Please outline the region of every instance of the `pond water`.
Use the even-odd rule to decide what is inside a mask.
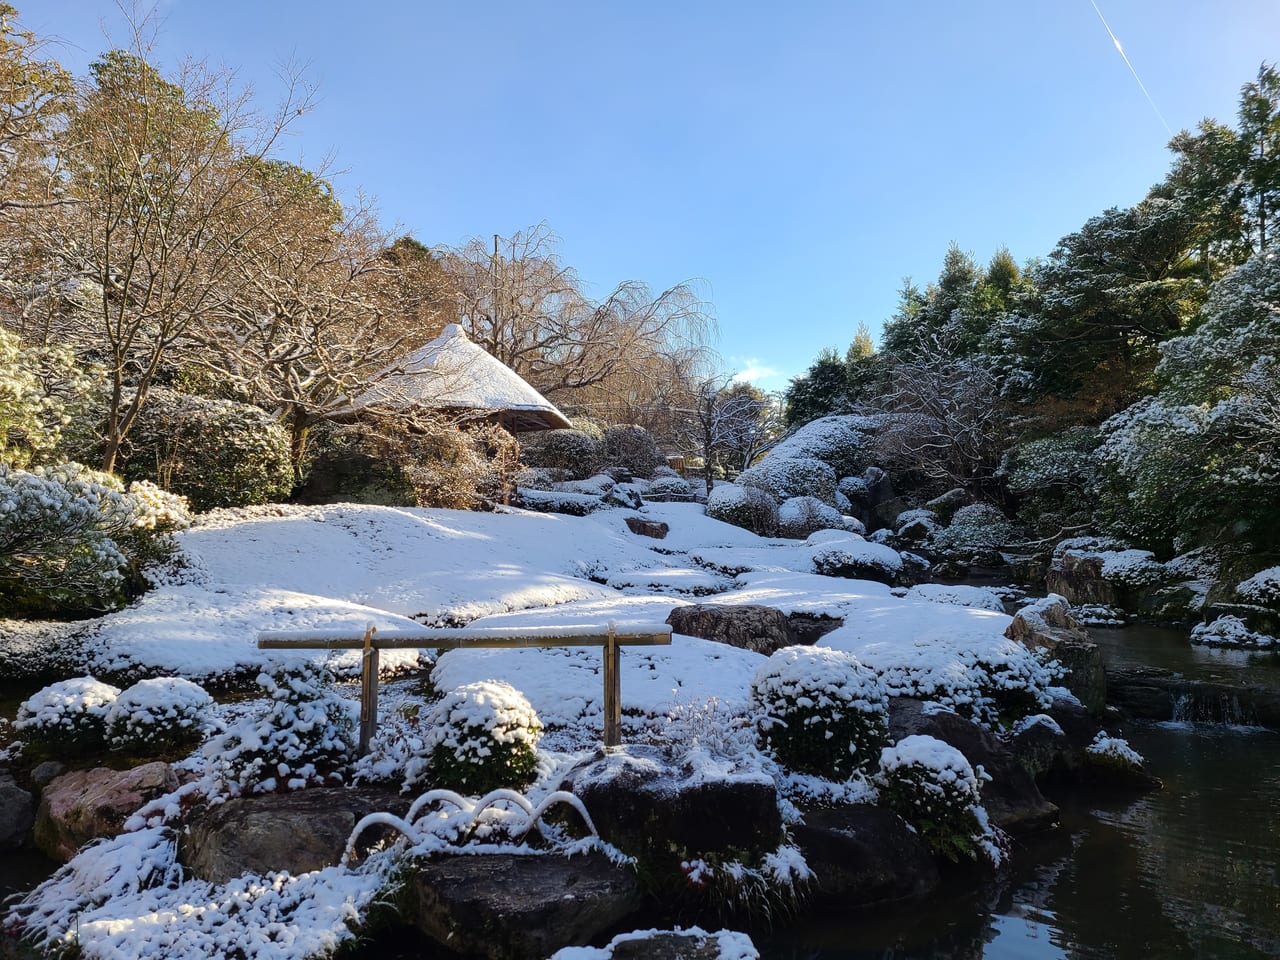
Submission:
[[[1016,850],[1017,871],[1000,886],[936,898],[926,911],[918,907],[836,917],[756,938],[764,960],[1128,960],[1257,960],[1280,957],[1280,732],[1203,724],[1143,723],[1132,726],[1129,739],[1165,780],[1165,789],[1128,803],[1064,802],[1062,831]]]
[[[1193,680],[1219,682],[1280,688],[1280,650],[1253,650],[1212,647],[1190,644],[1186,629],[1137,623],[1120,628],[1089,627],[1089,633],[1102,650],[1107,667],[1159,667]]]

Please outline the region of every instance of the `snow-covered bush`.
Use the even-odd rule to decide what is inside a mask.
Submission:
[[[743,471],[736,482],[745,487],[758,487],[770,493],[779,501],[801,496],[810,496],[828,504],[833,504],[836,490],[836,472],[823,461],[810,457],[785,458],[774,455]]]
[[[25,467],[52,457],[59,448],[63,433],[85,406],[94,380],[68,348],[24,345],[21,339],[0,326],[0,462],[16,467]]]
[[[277,662],[257,677],[257,684],[266,692],[269,702],[265,713],[247,716],[206,742],[203,751],[212,773],[235,789],[266,792],[282,785],[297,787],[316,777],[336,771],[352,757],[355,748],[353,704],[332,691],[331,678],[325,666],[309,660]]]
[[[1274,566],[1260,571],[1237,585],[1236,592],[1240,599],[1246,602],[1271,607],[1280,607],[1280,566]]]
[[[904,567],[902,557],[897,551],[886,545],[864,541],[853,535],[843,539],[824,542],[813,548],[811,554],[814,572],[825,576],[869,580],[892,585]]]
[[[40,690],[20,705],[14,727],[27,745],[38,753],[59,756],[87,754],[102,748],[106,744],[107,714],[112,704],[122,691],[118,688],[87,676],[57,682]]]
[[[1103,560],[1101,572],[1104,579],[1132,588],[1139,588],[1161,582],[1169,577],[1165,566],[1156,560],[1150,551],[1132,549],[1102,553]]]
[[[992,589],[966,585],[951,585],[936,583],[926,583],[913,586],[907,592],[907,598],[979,609],[999,613],[1004,613],[1004,605],[999,595]]]
[[[604,430],[603,453],[607,466],[622,468],[636,477],[650,478],[659,467],[665,464],[665,460],[658,450],[654,439],[648,431],[638,425],[615,425]]]
[[[931,509],[918,508],[905,511],[897,516],[894,521],[896,535],[906,540],[921,541],[936,531],[940,525],[938,517]]]
[[[690,500],[693,496],[693,492],[689,483],[680,476],[660,476],[651,483],[645,495],[646,499],[658,502],[670,500]]]
[[[590,434],[578,429],[557,429],[528,434],[523,442],[523,457],[527,465],[567,471],[571,478],[583,479],[595,473],[605,463],[602,443]]]
[[[145,588],[144,570],[169,558],[177,549],[171,534],[189,524],[185,502],[145,482],[136,482],[126,491],[116,477],[75,464],[37,468],[31,471],[13,470],[0,463],[0,589],[0,615],[52,613],[60,616],[111,609]]]
[[[841,529],[844,519],[839,511],[814,497],[801,496],[790,498],[781,504],[778,511],[778,534],[783,537],[803,540],[816,531],[826,529]]]
[[[803,425],[773,448],[766,459],[814,458],[825,462],[840,476],[849,476],[860,472],[869,465],[871,435],[877,428],[882,418],[851,415],[836,415],[817,419]]]
[[[986,829],[979,777],[962,753],[951,745],[930,736],[912,735],[882,750],[877,778],[882,803],[914,826],[933,851],[955,861],[963,857],[974,858],[982,847]]]
[[[778,506],[774,497],[766,491],[756,487],[749,487],[732,484],[721,484],[713,489],[707,500],[706,513],[708,517],[738,526],[763,536],[772,536],[776,531],[778,523]]]
[[[419,789],[428,787],[450,789],[479,796],[497,788],[524,788],[533,778],[537,765],[536,747],[542,728],[535,711],[523,694],[505,682],[489,680],[466,684],[451,691],[419,717],[423,731],[424,755],[409,762],[406,769],[406,784]]]
[[[256,406],[225,399],[214,399],[158,388],[151,391],[142,415],[130,434],[122,472],[126,478],[153,480],[164,488],[187,497],[194,509],[203,511],[219,507],[276,502],[288,496],[294,485],[289,436],[273,415]]]
[[[119,694],[111,704],[106,715],[106,736],[111,748],[136,753],[160,753],[196,744],[204,734],[213,700],[200,685],[179,677],[162,677],[141,680]]]
[[[1233,647],[1269,647],[1280,643],[1278,639],[1264,634],[1251,631],[1242,619],[1230,614],[1220,616],[1211,622],[1196,624],[1192,629],[1190,639],[1192,643],[1208,646]]]
[[[996,558],[999,547],[1010,540],[1013,525],[997,508],[989,504],[978,503],[963,506],[955,512],[950,525],[931,534],[926,541],[928,548],[940,554],[957,559],[987,561]]]
[[[751,704],[758,714],[758,726],[763,743],[783,765],[795,770],[838,780],[872,767],[888,737],[887,694],[875,673],[849,654],[823,647],[795,646],[780,649],[755,671],[751,684]]]
[[[536,511],[548,513],[558,513],[573,516],[586,516],[605,507],[603,500],[596,495],[557,490],[547,491],[521,487],[513,499],[513,505]]]

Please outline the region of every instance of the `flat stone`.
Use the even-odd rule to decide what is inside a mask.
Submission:
[[[638,881],[632,871],[616,865],[598,853],[575,856],[490,854],[448,856],[416,863],[408,872],[403,893],[403,915],[426,935],[460,955],[495,960],[542,960],[561,947],[585,944],[635,912],[642,903]]]
[[[649,520],[639,517],[629,516],[624,519],[627,526],[634,534],[661,540],[666,538],[670,528],[666,522]]]
[[[673,608],[666,621],[676,633],[697,637],[760,653],[767,656],[784,647],[796,644],[797,638],[786,615],[774,608],[758,605],[692,604]]]
[[[406,813],[410,800],[390,788],[364,787],[314,787],[297,791],[246,796],[195,809],[187,816],[187,827],[179,842],[179,860],[198,878],[221,883],[247,872],[264,873],[284,870],[296,875],[338,864],[356,822],[372,812]],[[359,838],[364,848],[386,835],[388,828],[372,828]]]

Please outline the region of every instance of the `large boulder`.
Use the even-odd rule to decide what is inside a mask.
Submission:
[[[845,909],[886,901],[926,896],[939,884],[939,870],[925,841],[898,816],[885,808],[861,804],[804,810],[804,823],[792,828],[793,837],[815,875],[808,890],[816,900],[839,905]]]
[[[492,853],[443,857],[415,863],[408,871],[400,898],[402,915],[423,932],[456,954],[493,960],[541,960],[562,947],[585,944],[635,912],[642,903],[636,874],[596,853],[566,857],[558,855],[520,855]]]
[[[627,527],[634,534],[660,540],[665,538],[669,532],[669,525],[661,521],[649,520],[636,516],[627,516],[625,520]]]
[[[673,608],[667,620],[675,633],[697,637],[768,655],[783,647],[795,645],[798,641],[786,615],[774,608],[758,605],[735,605],[696,604]]]
[[[902,697],[891,699],[889,715],[890,735],[895,742],[911,735],[927,735],[946,742],[960,751],[975,769],[979,764],[991,779],[982,785],[982,802],[994,824],[1012,834],[1030,833],[1052,826],[1057,820],[1058,808],[1044,798],[1032,776],[1008,747],[986,728],[949,711],[925,712],[923,701]]]
[[[12,849],[22,846],[27,842],[35,816],[36,804],[33,795],[18,785],[9,770],[0,770],[0,849]]]
[[[1005,636],[1033,650],[1043,650],[1067,670],[1063,683],[1089,711],[1100,714],[1106,706],[1106,676],[1101,652],[1086,628],[1072,615],[1068,601],[1060,595],[1052,594],[1021,608],[1006,629]]]
[[[169,764],[157,761],[123,771],[106,768],[72,771],[54,779],[43,789],[34,827],[36,846],[50,858],[61,861],[69,860],[82,845],[93,839],[115,837],[121,832],[125,820],[148,802],[178,788],[177,776]]]
[[[704,855],[732,854],[735,860],[742,854],[773,852],[782,840],[782,824],[774,780],[759,770],[713,776],[706,771],[688,768],[654,748],[631,746],[626,753],[611,753],[582,762],[567,774],[561,788],[570,790],[584,803],[601,837],[658,873]]]
[[[386,811],[401,815],[408,810],[409,800],[390,788],[315,787],[297,791],[247,796],[197,808],[188,815],[186,828],[179,842],[179,860],[198,878],[221,883],[247,872],[264,873],[285,870],[295,875],[338,864],[354,825],[367,814]],[[359,839],[364,847],[383,836],[380,830],[371,830]]]

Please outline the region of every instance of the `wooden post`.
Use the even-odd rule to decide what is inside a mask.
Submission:
[[[619,658],[619,647],[613,622],[610,621],[606,640],[603,650],[604,716],[604,744],[606,748],[618,747],[621,743],[620,665]]]
[[[362,756],[367,755],[372,737],[376,730],[378,720],[377,711],[379,652],[372,642],[376,627],[370,624],[365,631],[363,638],[361,666],[361,702],[358,752]]]

